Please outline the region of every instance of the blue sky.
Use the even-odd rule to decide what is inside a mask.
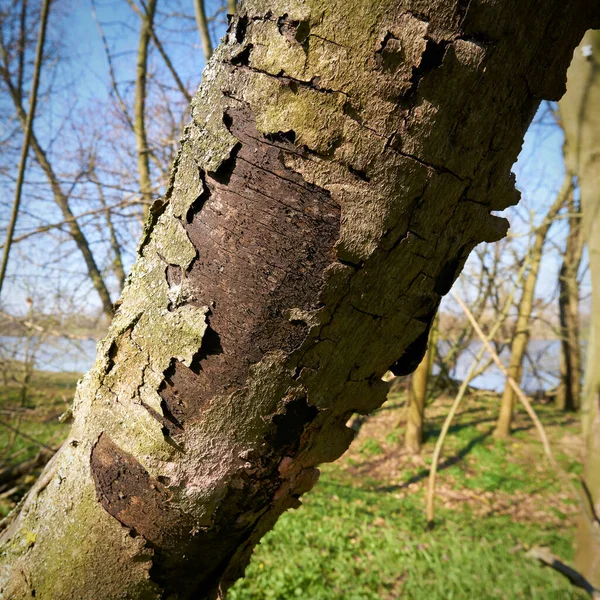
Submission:
[[[92,15],[92,0],[72,0],[56,5],[50,17],[49,40],[60,41],[62,58],[56,69],[44,73],[46,87],[52,77],[53,94],[40,102],[35,132],[48,145],[50,157],[60,165],[60,135],[67,135],[65,128],[66,117],[74,115],[83,127],[88,120],[100,127],[104,116],[101,112],[107,104],[110,79],[104,48]],[[528,230],[531,210],[538,224],[560,188],[564,174],[561,151],[562,133],[555,123],[548,106],[544,103],[525,138],[523,149],[514,169],[523,198],[520,205],[504,212],[511,222],[511,231],[518,235]],[[194,19],[192,3],[188,0],[160,0],[156,20],[163,45],[189,89],[195,90],[200,81],[204,60]],[[125,92],[132,85],[135,75],[135,60],[139,31],[139,18],[124,0],[95,0],[96,11],[114,57],[115,72]],[[30,290],[23,282],[26,276],[38,280],[37,284],[42,291],[42,265],[48,265],[45,243],[36,249],[34,242],[29,250],[38,253],[21,278],[14,279],[8,294],[2,298],[7,308],[18,312]],[[90,307],[98,306],[95,295],[81,270],[77,251],[69,250],[68,242],[57,241],[57,252],[62,252],[60,265],[70,264],[77,276],[55,269],[52,282],[63,277],[65,287],[79,285],[78,298],[87,300]],[[41,221],[52,222],[61,220],[51,200],[36,200],[30,215],[25,212],[19,221],[17,234],[39,226]],[[550,296],[556,288],[556,275],[560,261],[559,252],[553,251],[545,259],[538,286],[540,296]],[[554,226],[550,236],[551,241],[560,242],[565,230],[564,222]],[[224,33],[223,16],[213,30],[213,44]],[[165,69],[155,50],[151,55],[151,63],[157,68]],[[219,7],[219,2],[210,2],[207,13],[212,14]],[[1,208],[7,219],[8,193]],[[14,253],[12,267],[18,263],[21,248]],[[517,244],[523,246],[527,238],[520,238]],[[186,12],[186,18],[172,16]]]

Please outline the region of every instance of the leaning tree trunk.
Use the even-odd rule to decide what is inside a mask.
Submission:
[[[338,458],[354,436],[346,423],[352,413],[371,411],[385,400],[388,386],[381,378],[391,365],[396,374],[409,374],[421,361],[434,312],[477,242],[501,238],[507,222],[489,213],[518,201],[510,169],[541,98],[558,99],[564,90],[564,76],[573,51],[587,27],[600,22],[587,0],[547,1],[542,12],[533,0],[445,1],[347,0],[251,0],[239,7],[226,38],[207,66],[165,199],[153,205],[135,265],[106,339],[100,345],[96,364],[77,387],[72,431],[3,533],[0,578],[5,597],[61,600],[65,598],[215,598],[240,576],[258,539],[318,480],[317,464]]]
[[[576,562],[579,569],[596,587],[600,587],[600,527],[597,519],[600,514],[600,370],[597,365],[600,360],[600,72],[600,32],[587,32],[580,47],[575,53],[573,61],[568,73],[568,93],[559,106],[565,134],[565,150],[569,167],[578,177],[580,189],[584,234],[588,247],[592,285],[592,306],[590,336],[588,340],[584,386],[581,403],[582,422],[586,448],[584,463],[585,470],[584,478],[590,505],[580,519],[577,545]]]
[[[531,316],[533,311],[535,290],[540,266],[543,255],[543,249],[548,232],[558,213],[567,200],[568,196],[572,191],[572,177],[567,175],[558,194],[540,226],[536,229],[530,252],[525,260],[529,260],[529,270],[523,284],[523,288],[518,307],[518,313],[510,348],[510,357],[507,372],[510,377],[520,384],[522,376],[523,361],[530,338],[531,324]],[[507,379],[501,400],[499,416],[494,435],[498,438],[502,439],[510,436],[515,399],[515,394]]]

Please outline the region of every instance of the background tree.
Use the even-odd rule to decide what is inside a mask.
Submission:
[[[528,257],[528,271],[524,279],[522,292],[519,303],[518,314],[510,349],[510,362],[507,370],[510,376],[520,385],[522,374],[522,365],[530,337],[530,322],[533,309],[535,289],[543,253],[543,247],[549,230],[572,190],[571,176],[567,175],[561,189],[540,226],[536,229],[530,253]],[[512,417],[515,401],[514,390],[506,383],[502,397],[498,421],[495,431],[496,438],[504,438],[510,435]]]
[[[124,276],[132,265],[142,225],[140,215],[164,190],[191,99],[204,63],[193,50],[197,43],[192,4],[174,0],[147,4],[131,1],[108,13],[107,6],[92,4],[108,66],[105,77],[96,60],[84,66],[85,44],[71,48],[73,26],[71,12],[53,3],[42,65],[38,110],[32,138],[32,155],[23,183],[23,199],[7,274],[9,289],[2,295],[3,309],[19,319],[27,282],[35,278],[51,297],[57,279],[68,297],[79,298],[78,310],[97,316],[98,311],[105,311],[105,325],[112,314],[112,301],[119,296]],[[0,11],[3,68],[0,77],[0,121],[6,133],[1,139],[0,186],[13,193],[20,148],[14,143],[16,130],[24,127],[27,109],[26,100],[34,71],[33,59],[42,2],[8,2]],[[209,34],[214,37],[226,21],[226,5],[218,0],[207,5]],[[182,48],[175,66],[169,55]],[[168,39],[168,32],[178,30],[177,40]]]
[[[434,323],[429,336],[428,347],[420,363],[411,376],[410,386],[407,400],[408,404],[404,445],[405,450],[412,454],[420,454],[424,431],[424,417],[427,394],[428,383],[435,354],[435,349],[437,345],[437,329]]]
[[[9,221],[0,271],[0,294],[1,292],[13,238],[21,200],[24,176],[29,152],[31,133],[35,116],[35,112],[45,37],[48,18],[49,0],[45,0],[40,17],[40,26],[37,44],[32,87],[25,127],[23,145],[19,164],[13,204]],[[27,2],[23,2],[21,13],[21,46],[24,35],[24,24],[26,17]],[[21,89],[22,65],[19,65],[18,78],[18,88]],[[20,55],[22,61],[23,53]]]
[[[575,200],[574,194],[570,194],[568,200],[568,229],[562,263],[559,275],[559,310],[561,349],[560,382],[557,393],[557,405],[567,411],[573,411],[578,409],[580,405],[582,371],[582,355],[580,333],[580,299],[579,272],[584,248],[581,220],[580,203]]]

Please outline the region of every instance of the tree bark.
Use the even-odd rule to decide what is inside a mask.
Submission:
[[[523,289],[519,303],[518,314],[510,349],[510,359],[507,371],[510,377],[520,385],[522,374],[522,364],[530,337],[531,325],[530,321],[533,310],[535,289],[543,253],[543,248],[547,234],[558,213],[567,200],[568,196],[572,191],[572,177],[567,175],[558,194],[540,226],[536,229],[531,250],[527,259],[529,263],[529,270],[524,280]],[[498,421],[494,433],[495,437],[501,439],[510,436],[515,399],[515,394],[507,380],[502,396]]]
[[[580,299],[578,273],[581,262],[583,250],[583,238],[580,206],[571,193],[568,202],[568,231],[565,250],[559,276],[559,312],[561,339],[561,376],[557,396],[557,406],[564,411],[574,411],[579,409],[580,403],[582,371],[582,357],[579,330],[580,325],[579,308]]]
[[[317,464],[339,458],[354,436],[345,423],[354,412],[367,413],[385,401],[388,385],[381,378],[390,367],[398,375],[411,373],[422,359],[433,314],[475,245],[505,235],[507,221],[489,214],[519,200],[510,170],[541,98],[558,99],[564,90],[564,77],[572,53],[587,27],[600,23],[587,1],[548,1],[542,12],[534,1],[445,2],[251,0],[239,7],[227,36],[206,68],[165,199],[153,206],[137,260],[95,364],[76,390],[73,431],[3,532],[0,583],[7,598],[69,598],[217,598],[241,575],[258,540],[318,480]]]
[[[568,162],[567,166],[577,175],[579,183],[584,234],[588,247],[592,285],[592,305],[590,335],[588,341],[584,385],[581,402],[582,425],[585,442],[584,479],[590,501],[590,512],[580,518],[575,562],[581,573],[596,587],[600,587],[600,536],[597,518],[600,513],[600,370],[597,365],[600,358],[600,110],[600,31],[590,31],[585,36],[579,49],[575,52],[572,64],[568,72],[568,91],[559,106],[565,137],[565,152]]]

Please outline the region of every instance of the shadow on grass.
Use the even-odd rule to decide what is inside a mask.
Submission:
[[[491,427],[489,430],[473,438],[461,449],[456,453],[443,459],[438,466],[438,471],[442,471],[451,467],[459,463],[472,451],[474,447],[486,440],[491,434],[493,430]],[[381,492],[391,492],[405,489],[413,483],[417,483],[428,477],[429,473],[429,468],[424,468],[401,484],[376,486],[374,490]],[[374,460],[368,461],[354,467],[355,472],[360,475],[366,475],[370,471],[388,460],[391,453],[386,454]],[[457,425],[449,430],[452,431],[460,430],[468,425]]]

